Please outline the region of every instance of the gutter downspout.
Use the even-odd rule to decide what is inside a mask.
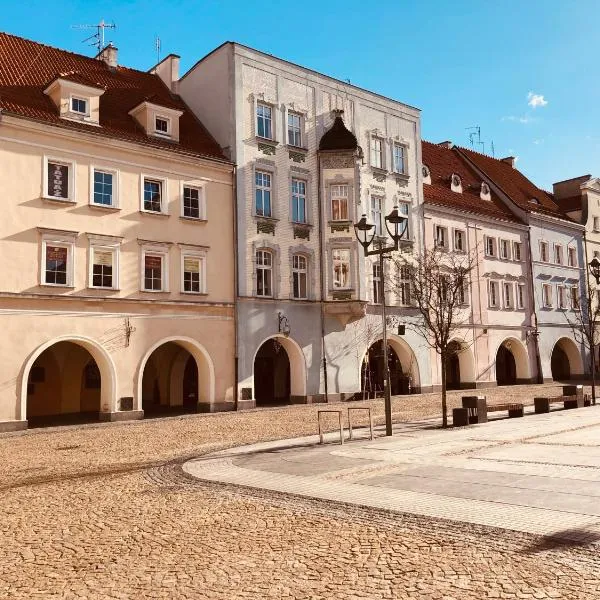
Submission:
[[[323,254],[324,256],[323,247],[324,242],[323,233],[324,224],[323,219],[322,184],[321,156],[319,152],[317,164],[318,170],[318,194],[317,198],[319,210],[319,232],[320,274],[320,319],[321,335],[322,361],[324,384],[325,402],[328,403],[328,383],[327,364],[325,340],[325,321],[324,304],[325,300],[324,279],[324,267]]]
[[[239,258],[238,251],[238,231],[237,220],[238,216],[237,193],[237,166],[234,164],[233,171],[233,225],[234,247],[234,346],[234,411],[239,410],[239,359],[238,348],[239,344],[238,335],[239,326],[238,303],[239,292],[238,277],[239,267],[238,262]]]
[[[538,320],[535,301],[535,292],[533,274],[533,257],[531,243],[531,226],[528,224],[527,237],[529,258],[528,262],[529,272],[529,281],[530,295],[532,303],[532,308],[531,312],[533,319],[534,331],[537,331],[537,335],[533,335],[534,341],[534,349],[536,358],[537,380],[538,385],[543,383],[543,376],[541,364],[541,359],[539,347],[539,336],[540,332],[538,326]]]

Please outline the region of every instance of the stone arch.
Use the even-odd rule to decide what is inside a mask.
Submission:
[[[402,337],[392,334],[387,334],[388,344],[395,352],[400,362],[403,372],[411,378],[411,390],[421,388],[420,372],[418,362],[415,353],[411,347]],[[358,382],[362,381],[362,371],[366,356],[369,350],[374,344],[382,342],[381,336],[376,339],[366,348],[359,364],[359,369]]]
[[[571,338],[563,337],[557,340],[553,347],[551,354],[551,369],[553,379],[568,379],[580,377],[584,374],[584,363],[580,352],[575,342]],[[561,358],[566,356],[568,363],[568,367],[564,371],[560,368],[557,369],[555,363],[557,358]],[[567,365],[559,365],[564,369]]]
[[[194,357],[198,371],[198,403],[205,404],[213,404],[215,400],[215,383],[214,366],[209,353],[200,343],[191,338],[180,336],[170,336],[162,339],[151,346],[145,354],[138,368],[137,375],[135,406],[135,410],[142,410],[142,390],[144,370],[149,359],[153,352],[160,347],[170,342],[175,344],[186,350]],[[175,365],[182,372],[181,366],[180,361]]]
[[[464,383],[467,386],[474,386],[477,380],[475,360],[473,350],[465,340],[460,338],[453,338],[450,343],[456,350],[456,357],[458,361],[460,376],[460,380],[461,388]]]
[[[498,345],[494,354],[494,362],[495,378],[498,382],[499,371],[498,373],[498,354],[503,348],[511,353],[514,359],[515,367],[515,383],[529,382],[531,378],[530,364],[528,351],[523,342],[514,337],[509,337],[501,341]]]
[[[20,379],[19,400],[19,420],[27,420],[27,385],[31,367],[44,351],[61,342],[69,342],[80,346],[89,352],[96,363],[101,375],[101,383],[100,406],[102,412],[112,412],[116,410],[117,375],[114,363],[108,352],[102,347],[100,343],[88,337],[73,335],[66,335],[54,338],[38,347],[28,358],[24,365]]]
[[[254,373],[254,367],[258,353],[264,344],[273,338],[278,341],[286,352],[289,360],[290,368],[290,396],[300,399],[305,399],[307,394],[307,385],[306,362],[304,354],[299,344],[294,340],[281,334],[276,334],[263,339],[257,347],[252,360],[253,372],[253,398],[255,398]]]

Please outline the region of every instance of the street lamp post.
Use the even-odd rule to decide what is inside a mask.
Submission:
[[[385,218],[385,226],[394,243],[393,245],[385,246],[379,239],[379,247],[372,250],[368,250],[375,238],[376,232],[374,224],[368,223],[366,214],[362,215],[360,220],[354,224],[355,234],[359,242],[363,247],[365,256],[378,255],[380,267],[380,294],[382,306],[382,323],[383,367],[382,371],[383,375],[386,430],[386,436],[392,436],[392,421],[391,400],[390,379],[388,359],[386,319],[384,255],[398,250],[400,240],[408,235],[408,218],[399,214],[397,205]]]
[[[589,339],[591,348],[592,364],[592,403],[596,405],[595,380],[595,330],[592,330]],[[600,283],[600,262],[595,256],[588,265],[591,274],[594,278],[598,286]],[[594,309],[591,305],[593,298],[586,298],[588,314],[588,320],[594,315]],[[588,323],[588,326],[595,328],[595,323]]]

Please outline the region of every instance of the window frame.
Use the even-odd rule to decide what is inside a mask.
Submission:
[[[579,286],[569,286],[569,301],[571,310],[580,310],[580,293]]]
[[[183,249],[182,248],[180,258],[180,293],[194,295],[206,295],[207,293],[206,266],[207,260],[206,252]],[[199,261],[199,291],[189,290],[185,290],[185,259],[191,259]]]
[[[74,251],[75,243],[75,238],[67,239],[60,236],[43,236],[41,245],[40,286],[48,287],[67,288],[74,288],[74,263],[75,255]],[[53,283],[45,281],[47,254],[47,246],[59,247],[68,249],[67,250],[66,283]]]
[[[286,109],[286,141],[287,145],[295,148],[304,149],[304,124],[305,116],[300,112],[293,110]],[[298,117],[298,128],[299,144],[292,143],[290,140],[290,117]]]
[[[274,196],[273,192],[274,190],[274,172],[260,168],[255,168],[253,175],[253,189],[254,193],[253,210],[253,214],[258,217],[265,218],[273,218]],[[258,185],[257,181],[257,177],[259,174],[268,176],[270,181],[270,185],[268,189],[269,193],[269,215],[264,214],[264,192],[267,188]],[[263,190],[263,214],[259,214],[257,204],[257,192],[259,189]]]
[[[502,282],[502,305],[504,309],[514,310],[515,306],[514,295],[514,285],[510,282]]]
[[[140,276],[140,291],[146,293],[170,293],[169,260],[169,249],[159,246],[148,245],[142,247],[141,255]],[[157,290],[153,289],[147,289],[145,286],[145,259],[147,255],[159,256],[161,259],[161,289]]]
[[[554,304],[553,303],[554,299],[553,294],[553,288],[552,284],[542,283],[542,302],[543,308],[553,308]],[[546,290],[549,290],[549,300],[547,296]]]
[[[385,229],[384,231],[385,223],[384,219],[385,209],[385,197],[377,194],[370,194],[369,199],[369,213],[371,218],[371,222],[375,225],[375,237],[385,237]],[[375,202],[379,204],[378,209],[373,207]],[[377,214],[379,218],[379,222],[375,219]]]
[[[578,260],[577,249],[575,246],[567,245],[567,264],[569,267],[578,268]],[[571,257],[573,257],[573,261],[572,262]]]
[[[549,252],[549,245],[548,241],[540,240],[539,245],[539,256],[540,262],[547,263],[551,262],[550,261]],[[543,249],[545,249],[546,257],[544,260],[544,253]]]
[[[407,162],[408,146],[399,142],[393,142],[391,150],[392,152],[392,168],[394,173],[400,175],[408,175],[408,166]],[[396,167],[396,149],[401,147],[402,151],[402,156],[403,170],[399,171]]]
[[[434,224],[434,244],[435,248],[447,250],[449,245],[448,234],[448,227],[446,226]],[[440,245],[438,232],[443,232],[443,243]]]
[[[406,265],[400,267],[398,274],[398,288],[399,292],[397,295],[397,301],[400,306],[413,306],[412,297],[412,292],[410,276],[404,278],[403,270],[411,268]],[[408,302],[405,300],[408,294]]]
[[[497,258],[497,248],[496,239],[492,236],[484,235],[484,253],[485,257],[490,258]],[[488,242],[491,242],[491,252],[489,251]]]
[[[465,230],[454,228],[453,233],[453,250],[457,252],[466,253],[465,243],[466,239],[466,234]],[[456,237],[458,233],[461,237],[461,242],[462,248],[458,248],[456,242]]]
[[[512,259],[517,262],[522,262],[523,258],[522,250],[523,248],[522,243],[519,241],[513,241],[512,248]],[[517,259],[517,255],[518,253],[518,257]]]
[[[516,283],[516,290],[515,305],[518,310],[525,310],[525,283]]]
[[[154,121],[154,125],[153,129],[156,136],[165,137],[172,137],[172,122],[171,117],[161,114],[156,114],[156,112],[153,116]],[[160,120],[166,122],[167,127],[166,131],[159,130],[157,126],[157,121]]]
[[[350,185],[346,182],[342,182],[338,183],[334,182],[329,185],[329,206],[331,218],[331,221],[338,222],[347,222],[351,220],[350,205],[351,205],[350,198]],[[339,202],[345,201],[345,207],[346,218],[335,218],[334,203],[334,195],[333,193],[335,188],[345,188],[347,192],[345,196],[335,196],[335,199]]]
[[[560,283],[557,287],[557,309],[562,310],[566,310],[568,307],[568,299],[567,286]]]
[[[290,209],[291,222],[295,224],[308,224],[308,190],[309,186],[308,179],[297,176],[293,171],[290,175],[290,193],[291,211]],[[294,199],[297,195],[298,198],[303,198],[304,206],[304,221],[294,219]],[[298,182],[304,185],[304,192],[302,195],[300,192],[294,193],[294,183]]]
[[[261,100],[257,100],[255,104],[254,111],[255,109],[255,125],[256,137],[273,142],[276,141],[276,130],[275,107],[273,104]],[[271,136],[266,136],[260,135],[259,130],[259,107],[269,108],[270,114],[270,130]]]
[[[499,258],[503,260],[511,260],[511,245],[510,240],[505,239],[501,238],[499,241]],[[503,256],[503,249],[506,249],[506,255]]]
[[[559,265],[563,265],[564,263],[563,248],[562,244],[559,244],[555,243],[554,246],[554,264]]]
[[[371,134],[370,138],[369,151],[370,166],[375,169],[385,171],[385,142],[384,138],[374,134]],[[380,165],[375,164],[375,158],[378,154],[380,159]],[[378,142],[380,145],[380,150],[376,150],[374,147]]]
[[[90,98],[85,97],[74,94],[70,94],[69,101],[69,113],[81,117],[90,117]],[[85,106],[85,112],[77,111],[73,109],[73,100],[81,102],[84,102]]]
[[[104,242],[96,241],[90,239],[88,253],[88,288],[100,290],[119,290],[119,244],[108,244]],[[110,252],[112,255],[112,286],[95,286],[93,283],[93,277],[94,257],[96,249],[102,252]]]
[[[500,302],[500,288],[499,281],[493,280],[488,280],[488,308],[499,308]],[[496,293],[492,294],[492,289],[495,285],[495,292]],[[494,296],[494,302],[492,300]]]
[[[120,207],[119,199],[120,177],[120,170],[113,168],[105,167],[98,165],[90,165],[90,195],[89,202],[90,206],[108,209],[115,209]],[[112,186],[113,191],[112,196],[112,202],[110,205],[97,203],[95,201],[95,172],[99,172],[112,175],[113,179]]]
[[[372,304],[377,305],[381,305],[381,274],[380,263],[376,260],[371,263],[372,297]]]
[[[294,300],[308,300],[310,295],[309,288],[309,257],[305,254],[301,252],[295,252],[292,254],[291,269],[292,278],[291,293],[291,298]],[[305,295],[295,295],[295,275],[301,276],[303,273],[305,280]],[[296,258],[300,258],[304,260],[305,268],[296,267],[294,263]],[[298,288],[300,291],[300,284]]]
[[[330,249],[331,286],[331,290],[335,292],[340,291],[353,290],[353,276],[352,269],[353,271],[352,248],[347,246],[337,246]],[[348,252],[348,285],[339,287],[335,285],[335,258],[334,256],[336,252]]]
[[[255,249],[254,256],[254,261],[255,267],[254,271],[255,287],[255,296],[259,298],[275,298],[274,282],[275,282],[274,266],[276,254],[272,248],[262,246]],[[268,271],[270,274],[270,294],[259,294],[258,275],[259,268],[262,271]],[[258,261],[258,252],[268,254],[271,258],[271,262],[266,269],[264,263],[259,265]],[[263,280],[263,290],[264,288],[264,278]]]
[[[140,188],[140,211],[146,214],[161,215],[169,215],[168,208],[168,179],[164,177],[144,174],[141,174],[140,181],[141,181]],[[161,211],[153,211],[145,208],[145,184],[146,180],[161,183],[161,197],[160,201]]]
[[[205,184],[190,183],[183,181],[180,184],[180,215],[183,219],[195,221],[207,221],[206,207]],[[199,207],[199,216],[196,217],[185,215],[185,188],[193,189],[198,191]]]
[[[42,193],[42,198],[53,201],[67,203],[76,203],[76,180],[75,176],[76,166],[76,161],[74,160],[59,158],[52,156],[44,155],[43,160]],[[68,196],[66,197],[53,196],[49,194],[48,185],[49,165],[50,163],[65,166],[68,168]]]

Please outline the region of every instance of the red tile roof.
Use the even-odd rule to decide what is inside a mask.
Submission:
[[[503,190],[518,207],[528,212],[545,214],[570,221],[557,204],[551,194],[539,188],[534,184],[522,173],[507,162],[464,148],[458,148],[459,152],[463,154],[475,164],[486,176]]]
[[[422,145],[422,163],[429,168],[431,176],[431,184],[424,184],[424,198],[425,204],[434,204],[449,207],[458,210],[504,220],[518,221],[517,218],[495,194],[491,191],[491,200],[483,200],[480,196],[482,180],[468,164],[455,150],[446,148],[423,140]],[[460,176],[463,190],[461,194],[450,189],[450,178],[453,173]]]
[[[173,94],[156,75],[119,66],[111,70],[103,61],[51,47],[5,33],[0,32],[0,107],[4,112],[66,128],[73,129],[168,150],[226,160],[218,144],[193,114],[179,96]],[[83,123],[60,119],[58,109],[50,98],[42,92],[58,77],[63,77],[75,82],[102,88],[106,90],[100,98],[100,127]],[[154,103],[183,111],[180,121],[180,139],[178,143],[148,136],[128,112],[145,100]]]

